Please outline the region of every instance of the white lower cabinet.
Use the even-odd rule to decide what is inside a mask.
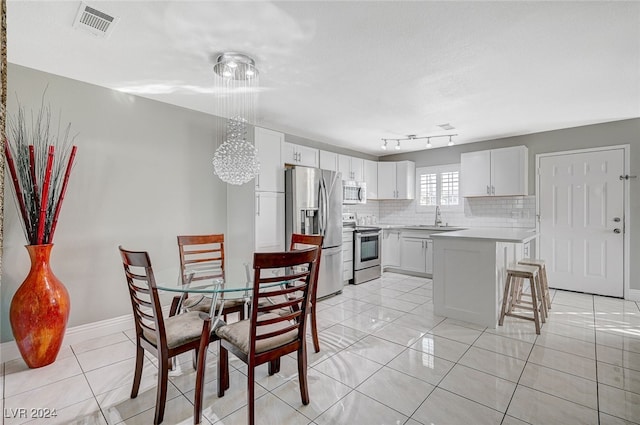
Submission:
[[[425,273],[428,274],[432,275],[433,271],[433,242],[431,239],[427,239],[426,244],[426,256]]]
[[[284,193],[274,192],[256,192],[255,231],[255,250],[258,252],[271,252],[284,250],[285,246],[285,231],[284,226],[285,204]]]
[[[245,265],[251,266],[254,252],[263,252],[284,251],[289,242],[285,240],[285,227],[284,212],[285,204],[283,192],[256,192],[253,183],[239,186],[228,186],[227,193],[227,226],[225,234],[225,278],[231,282],[246,282]]]
[[[386,229],[383,231],[382,252],[382,268],[391,267],[396,268],[400,267],[400,239],[401,229]]]
[[[382,250],[383,254],[382,259],[383,269],[390,269],[399,273],[406,272],[407,274],[423,276],[432,274],[433,266],[433,246],[432,241],[429,236],[431,232],[427,230],[421,230],[396,228],[398,229],[385,229],[383,235]]]
[[[401,254],[401,263],[400,268],[405,271],[428,274],[432,274],[433,256],[432,240],[428,238],[422,238],[402,235],[400,239],[401,246],[400,250]]]
[[[347,282],[353,279],[353,232],[350,228],[350,230],[344,230],[342,237],[343,261],[343,281]]]

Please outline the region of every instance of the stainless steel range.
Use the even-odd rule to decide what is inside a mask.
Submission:
[[[354,233],[354,256],[353,263],[354,265],[353,284],[358,284],[372,280],[381,276],[381,228],[374,226],[365,226],[357,225],[357,220],[354,213],[345,213],[343,216],[343,226],[351,226],[355,228]]]

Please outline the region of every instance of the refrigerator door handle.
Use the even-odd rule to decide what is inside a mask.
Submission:
[[[322,235],[325,236],[328,224],[328,203],[329,199],[328,190],[326,185],[326,181],[322,177],[322,183],[324,195],[323,209],[324,207],[323,215],[322,220],[323,218],[323,230]]]
[[[319,202],[319,227],[320,233],[323,237],[325,235],[326,227],[326,206],[327,200],[325,196],[324,178],[321,177],[319,180],[319,196],[318,194]]]

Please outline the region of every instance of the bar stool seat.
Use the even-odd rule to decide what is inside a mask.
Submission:
[[[535,325],[536,334],[540,334],[541,324],[545,322],[545,314],[546,306],[543,300],[538,267],[519,264],[515,264],[507,268],[507,273],[500,317],[498,325],[503,326],[505,316],[509,316],[527,320],[534,321]],[[524,279],[529,280],[531,291],[531,303],[522,301],[521,296],[523,283]],[[520,309],[528,310],[533,312],[533,317],[526,316],[522,313],[513,310]]]
[[[545,261],[541,259],[524,258],[520,260],[519,259],[518,264],[536,266],[539,270],[539,275],[541,287],[547,310],[551,310],[551,300],[547,278]]]

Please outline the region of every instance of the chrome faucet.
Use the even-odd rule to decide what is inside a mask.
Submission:
[[[435,220],[434,225],[437,227],[441,226],[442,224],[440,208],[439,206],[436,206],[435,215]]]

